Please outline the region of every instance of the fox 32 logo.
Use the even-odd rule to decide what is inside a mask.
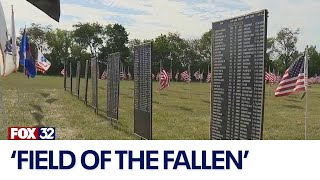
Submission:
[[[8,130],[8,140],[55,140],[56,138],[56,133],[55,128],[51,127],[9,127]]]

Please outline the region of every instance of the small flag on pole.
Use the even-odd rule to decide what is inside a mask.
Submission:
[[[62,69],[60,73],[62,73],[60,74],[64,76],[65,74],[65,69]]]
[[[161,73],[160,77],[161,75],[160,80],[160,90],[162,90],[169,86],[169,78],[168,73],[164,70],[166,69],[162,69]]]
[[[207,79],[206,80],[208,83],[211,82],[211,74],[210,71],[207,75]]]
[[[282,78],[278,88],[276,90],[275,95],[276,97],[285,96],[289,95],[295,92],[302,92],[306,90],[305,83],[305,69],[304,65],[305,61],[305,57],[303,55],[293,62],[293,63],[286,71],[283,77]]]
[[[194,78],[195,76],[196,80],[200,80],[200,73],[201,72],[197,71],[194,73]]]
[[[103,74],[101,76],[101,80],[106,80],[107,78],[107,70],[104,70]]]
[[[39,48],[38,49],[38,57],[36,63],[36,69],[44,74],[45,74],[46,71],[50,68],[51,64],[44,56]]]
[[[269,73],[265,72],[265,81],[269,81],[271,87],[276,81],[277,79],[277,76],[275,74],[271,73]]]
[[[184,82],[189,82],[190,80],[190,76],[187,70],[181,73],[181,80],[186,81]]]

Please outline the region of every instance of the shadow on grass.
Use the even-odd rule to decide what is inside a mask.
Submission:
[[[166,94],[159,94],[162,96],[169,96]]]
[[[178,106],[178,107],[180,110],[193,112],[193,109],[188,107],[182,106]]]
[[[41,114],[37,112],[31,112],[30,110],[30,113],[37,122],[38,124],[38,126],[45,126],[43,122],[43,120],[44,116]]]
[[[51,104],[57,101],[59,99],[52,98],[47,100],[44,102]]]
[[[48,93],[39,93],[42,97],[46,98],[50,96],[50,94]]]
[[[152,103],[156,104],[160,104],[160,102],[158,101],[152,101]]]
[[[129,95],[126,95],[126,98],[133,99],[133,97]]]
[[[41,107],[42,106],[31,104],[28,105],[30,106],[36,110],[42,113],[43,113],[43,111]]]
[[[208,100],[200,100],[205,103],[210,104],[210,101]]]
[[[98,113],[101,114],[102,111],[104,114],[107,114],[107,111],[103,109],[98,109]],[[107,115],[103,116],[103,117],[107,117],[105,116]]]
[[[282,105],[288,108],[297,109],[302,109],[304,108],[296,105]]]

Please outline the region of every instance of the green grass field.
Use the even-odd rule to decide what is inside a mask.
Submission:
[[[29,79],[18,73],[0,80],[0,84],[5,108],[5,118],[8,126],[45,126],[56,127],[56,134],[58,139],[140,139],[133,134],[133,81],[121,81],[120,88],[119,124],[112,123],[105,117],[106,105],[106,81],[99,80],[99,115],[95,115],[94,110],[63,89],[63,77],[57,77],[39,76],[34,79]],[[169,88],[160,93],[158,89],[158,83],[154,81],[153,88],[153,139],[209,139],[210,109],[210,88],[208,83],[193,83],[189,84],[172,82]],[[287,97],[277,98],[273,97],[273,92],[276,87],[271,87],[267,84],[266,89],[265,100],[264,139],[304,139],[304,101],[300,100],[301,94],[293,95]],[[308,102],[308,120],[307,125],[308,139],[320,139],[320,85],[314,85],[309,89]],[[0,139],[7,139],[7,130],[3,129],[0,133]],[[82,79],[80,94],[82,98],[84,94],[84,80]],[[88,92],[88,98],[91,102],[91,92]],[[91,89],[91,83],[88,88]],[[2,122],[3,116],[0,118]]]

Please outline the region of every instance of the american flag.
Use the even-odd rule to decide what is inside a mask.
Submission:
[[[314,77],[308,78],[308,83],[311,84],[319,84],[320,82],[320,76],[316,76]]]
[[[62,73],[60,74],[64,76],[65,74],[65,69],[62,69],[60,73]]]
[[[190,76],[187,70],[181,73],[181,80],[186,81],[184,82],[189,82],[190,80]]]
[[[194,73],[194,78],[195,76],[196,80],[200,80],[201,76],[200,78],[200,73],[201,72],[197,71]]]
[[[211,73],[209,72],[207,76],[207,77],[206,81],[209,82],[211,82]]]
[[[42,51],[39,47],[38,49],[38,56],[36,62],[36,70],[41,72],[41,73],[45,74],[46,71],[50,68],[51,64],[44,56],[41,51]]]
[[[107,79],[107,70],[104,70],[103,74],[101,76],[101,80],[103,80]]]
[[[161,72],[160,79],[160,90],[162,90],[169,86],[169,77],[167,72],[163,69]]]
[[[202,82],[203,78],[203,71],[200,75],[200,79]]]
[[[125,80],[127,77],[126,76],[126,72],[125,71],[121,71],[120,74],[120,76],[121,80]]]
[[[278,75],[276,81],[278,83],[281,81],[282,77]]]
[[[286,71],[280,83],[278,88],[276,89],[275,96],[278,97],[282,96],[286,96],[295,92],[299,92],[304,91],[306,90],[306,86],[305,81],[306,83],[305,74],[305,58],[307,57],[302,56],[293,62],[293,63]]]
[[[276,82],[277,78],[277,76],[275,74],[271,73],[265,72],[265,80],[268,81],[269,81],[270,85],[272,85]]]
[[[320,84],[320,76],[317,76],[316,79],[316,83]]]

